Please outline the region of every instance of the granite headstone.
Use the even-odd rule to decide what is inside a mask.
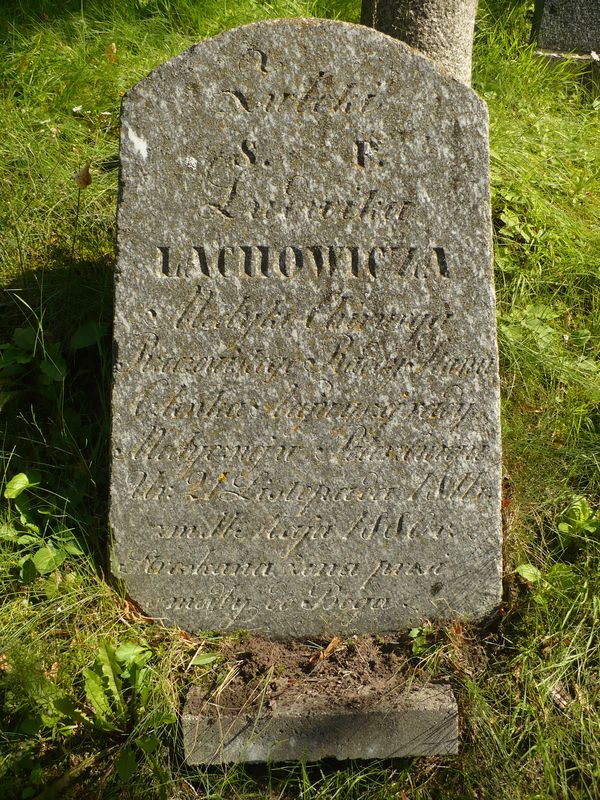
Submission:
[[[123,97],[115,320],[111,501],[115,569],[145,613],[191,631],[245,629],[280,638],[392,631],[434,620],[461,617],[480,619],[493,612],[501,592],[499,394],[492,267],[486,106],[468,87],[442,75],[427,59],[380,32],[340,22],[295,19],[263,22],[222,33],[160,66]]]
[[[533,34],[538,46],[545,50],[567,53],[572,52],[586,54],[593,52],[600,53],[600,0],[536,0]]]

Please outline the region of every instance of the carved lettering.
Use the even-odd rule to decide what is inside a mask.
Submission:
[[[115,538],[114,562],[143,611],[190,630],[242,628],[281,639],[396,630],[453,615],[478,618],[490,614],[498,597],[498,403],[487,176],[485,109],[479,100],[379,34],[326,21],[285,21],[257,24],[198,46],[153,74],[124,98],[115,329],[116,357],[113,402],[111,517]],[[463,589],[468,564],[469,592]]]
[[[214,562],[209,561],[210,556],[208,550],[199,561],[180,561],[174,562],[152,554],[145,556],[144,561],[144,573],[152,575],[187,575],[207,577],[268,577],[273,574],[275,565],[271,562],[238,562],[234,561]]]
[[[379,149],[379,145],[378,141],[373,139],[368,141],[364,140],[356,140],[356,158],[357,164],[361,167],[365,167],[369,160],[376,159],[376,163],[380,166],[383,166],[383,161],[377,158],[376,154]]]
[[[168,278],[183,278],[202,279],[224,277],[279,277],[290,278],[301,275],[314,279],[319,279],[341,271],[345,276],[381,278],[384,274],[389,277],[416,278],[422,280],[435,280],[441,275],[445,277],[449,275],[446,256],[432,268],[432,253],[442,249],[438,247],[430,253],[417,256],[417,247],[389,246],[378,246],[368,249],[355,246],[311,246],[303,248],[294,245],[273,249],[265,245],[242,245],[213,248],[202,246],[192,246],[187,260],[172,262],[169,247],[158,247],[160,255],[159,267],[161,275]]]
[[[255,467],[265,459],[272,463],[286,463],[293,459],[300,449],[299,445],[275,444],[243,444],[231,445],[206,443],[202,434],[196,433],[187,434],[183,439],[168,436],[166,428],[153,428],[133,449],[130,454],[133,460],[160,461],[175,461],[178,465],[192,468],[201,463],[221,465],[232,461]]]
[[[188,501],[208,500],[218,495],[231,495],[246,501],[256,501],[268,504],[295,503],[304,514],[316,503],[369,503],[401,500],[405,490],[400,486],[379,485],[366,482],[336,486],[321,482],[307,483],[297,480],[282,484],[276,481],[266,472],[249,479],[242,474],[217,474],[206,471],[191,472],[198,464],[181,464],[180,474],[171,477],[178,479],[167,481],[165,470],[151,471],[138,471],[136,481],[129,494],[132,499],[169,501],[186,489]],[[418,482],[409,495],[410,501],[423,500],[427,501],[440,500],[467,505],[478,503],[481,499],[490,497],[491,493],[484,474],[474,472],[442,473],[431,471],[424,477],[418,476]]]
[[[431,524],[426,521],[409,521],[404,513],[397,515],[386,513],[363,513],[352,521],[347,533],[342,538],[351,540],[356,539],[362,541],[394,541],[451,540],[455,535],[454,530],[448,525]]]
[[[367,609],[371,611],[384,610],[391,606],[391,599],[387,597],[372,597],[366,596],[350,597],[341,591],[341,586],[327,588],[313,587],[310,591],[307,598],[301,601],[300,606],[303,611],[315,612],[320,611],[324,612],[341,611],[354,612]]]
[[[381,98],[380,89],[382,83],[380,80],[370,92],[360,88],[358,83],[350,82],[338,85],[335,74],[322,69],[313,78],[306,78],[303,86],[293,92],[279,89],[275,91],[263,89],[260,85],[253,91],[243,91],[238,88],[222,88],[216,92],[217,101],[216,108],[217,113],[241,113],[246,114],[285,113],[299,114],[321,112],[325,114],[337,113],[348,114],[355,112],[363,112],[368,108],[376,111],[378,106],[376,99]],[[251,66],[252,76],[267,73],[267,54],[254,49],[253,53],[262,53],[260,61],[261,67],[257,73],[256,65]],[[240,60],[240,68],[245,63]]]
[[[428,472],[411,495],[411,500],[444,500],[467,503],[477,503],[482,497],[491,498],[491,493],[485,481],[485,475],[471,472],[454,475],[450,473],[444,473]]]

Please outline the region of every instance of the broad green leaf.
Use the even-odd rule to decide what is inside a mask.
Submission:
[[[127,642],[120,645],[115,652],[115,656],[117,660],[125,664],[134,662],[140,666],[142,666],[151,658],[152,653],[148,646]]]
[[[59,546],[71,555],[77,555],[75,556],[83,555],[84,552],[79,545],[75,540],[66,541],[58,540]]]
[[[583,580],[570,565],[559,562],[553,565],[548,571],[546,577],[554,589],[567,594],[581,590]]]
[[[18,374],[18,370],[12,370],[9,368],[19,365],[30,363],[33,359],[33,355],[16,346],[5,344],[0,346],[0,367],[6,374],[13,375]]]
[[[122,692],[122,684],[120,676],[121,671],[115,656],[115,650],[108,642],[102,642],[99,648],[97,661],[104,676],[107,682],[107,690],[111,701],[114,705],[116,715],[119,720],[124,720],[126,713],[126,707]]]
[[[142,664],[152,656],[151,651],[148,650],[138,655],[139,662],[134,660],[130,661],[122,667],[121,677],[123,682],[131,688],[135,696],[135,701],[138,706],[143,707],[147,700],[151,687],[152,671],[147,667]]]
[[[526,581],[529,583],[535,583],[541,580],[542,575],[539,569],[533,565],[529,564],[521,564],[516,568],[515,572]]]
[[[36,510],[32,497],[26,492],[24,492],[17,497],[14,502],[15,508],[19,512],[21,524],[25,525],[28,523],[33,523]]]
[[[83,672],[86,697],[89,704],[94,708],[94,712],[93,724],[105,730],[112,731],[117,730],[118,726],[114,722],[114,713],[106,693],[104,683],[103,677],[91,668],[84,668]]]
[[[219,654],[211,653],[197,653],[192,659],[189,666],[204,666],[214,662],[215,661],[220,658]]]
[[[32,557],[33,562],[38,572],[43,575],[54,571],[62,564],[65,559],[67,554],[64,550],[55,548],[50,545],[48,545],[39,549]]]
[[[135,753],[132,747],[127,744],[121,751],[116,761],[116,769],[119,776],[124,783],[128,783],[137,770],[137,761]]]
[[[592,336],[592,334],[589,330],[585,329],[582,329],[571,332],[571,338],[572,342],[578,347],[584,347],[588,342]]]
[[[572,529],[572,525],[571,524],[562,522],[558,524],[558,530],[565,533],[570,533]]]
[[[33,532],[33,533],[37,538],[38,540],[40,537],[40,531],[39,526],[29,521],[23,521],[22,519],[22,524],[29,530]]]
[[[43,585],[43,589],[44,593],[48,599],[52,599],[56,597],[60,594],[60,587],[58,582],[53,578],[59,574],[55,573],[44,580]]]
[[[62,691],[54,681],[45,676],[39,678],[36,688],[38,702],[44,702],[50,704],[54,703],[54,699],[64,696]]]
[[[165,711],[161,712],[153,712],[150,716],[148,722],[149,726],[156,730],[159,728],[169,725],[174,724],[177,720],[176,714],[171,711]]]
[[[160,743],[160,741],[156,735],[152,734],[146,736],[140,737],[135,740],[135,744],[146,754],[152,754],[156,750]]]
[[[40,364],[40,369],[49,379],[56,381],[62,381],[68,372],[66,363],[62,357],[58,356],[45,358]]]
[[[33,714],[28,714],[17,724],[16,729],[19,733],[22,733],[28,736],[34,736],[39,732],[42,726],[42,721],[39,714],[31,715]]]
[[[106,328],[94,320],[89,320],[81,325],[75,332],[71,338],[69,347],[73,350],[79,350],[97,344],[100,340]]]
[[[136,666],[133,671],[130,680],[140,706],[144,708],[150,694],[152,679],[152,672],[150,668],[144,667],[140,669]]]
[[[23,350],[30,352],[34,351],[36,343],[36,332],[32,327],[29,326],[25,327],[20,327],[15,329],[13,335],[13,341],[16,346]]]
[[[592,510],[587,500],[584,496],[579,496],[574,498],[564,515],[565,519],[569,521],[576,522],[587,521],[593,514]]]
[[[8,499],[16,499],[22,492],[35,484],[31,483],[28,477],[25,473],[17,473],[7,484],[4,491],[4,497]]]
[[[20,565],[20,574],[21,580],[25,583],[31,583],[38,575],[38,573],[34,563],[31,557],[28,556],[21,560]]]
[[[40,543],[41,541],[39,535],[31,534],[25,534],[18,536],[17,541],[18,544],[26,545],[29,544]]]
[[[135,663],[131,663],[128,667],[124,667],[121,676],[123,684],[127,687],[126,691],[130,689],[134,696],[133,702],[141,710],[146,704],[151,686],[151,672],[147,667],[139,668]]]
[[[64,696],[55,699],[53,702],[54,708],[61,714],[76,723],[89,723],[89,720],[85,717],[81,711],[70,698]]]
[[[12,350],[4,351],[0,359],[0,366],[7,376],[16,376],[22,374],[21,366],[32,362],[34,357],[30,354],[26,353],[22,350],[15,348],[10,349]]]
[[[76,539],[73,535],[68,532],[55,539],[57,545],[71,555],[83,555],[83,551]]]
[[[23,499],[27,500],[26,496],[22,495],[15,500],[15,507],[19,513],[19,522],[24,526],[36,524],[31,521],[30,515],[32,511],[31,503],[27,502],[23,502]],[[39,533],[39,527],[37,532]]]

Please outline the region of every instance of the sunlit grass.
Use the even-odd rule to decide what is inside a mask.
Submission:
[[[74,531],[86,554],[68,556],[58,569],[28,582],[21,577],[22,561],[37,545],[16,542],[13,534],[0,537],[0,798],[30,798],[55,781],[55,796],[204,798],[391,800],[447,798],[591,800],[600,795],[597,755],[600,745],[598,636],[599,534],[578,534],[567,545],[559,532],[574,499],[584,494],[593,512],[600,507],[599,279],[600,275],[600,103],[576,74],[538,62],[528,44],[529,2],[481,2],[475,51],[474,88],[489,102],[493,212],[503,407],[506,585],[502,619],[486,631],[459,626],[435,634],[414,665],[451,677],[464,719],[459,758],[370,763],[193,769],[184,767],[175,725],[159,725],[160,747],[126,781],[118,776],[117,757],[155,713],[179,710],[188,684],[201,678],[205,668],[189,666],[199,647],[218,647],[143,619],[109,575],[106,515],[108,391],[110,376],[110,323],[120,95],[156,66],[201,39],[230,27],[270,17],[318,15],[357,21],[360,3],[158,0],[6,0],[0,9],[0,106],[4,134],[0,139],[0,277],[6,290],[0,299],[0,343],[36,341],[31,360],[1,374],[1,487],[20,471],[40,477],[27,518],[49,538],[60,522]],[[72,724],[52,711],[52,685],[78,704],[85,704],[84,670],[94,664],[102,641],[115,646],[132,640],[152,648],[153,692],[148,708],[127,734],[115,735]],[[1,529],[27,533],[16,500],[2,500]],[[78,221],[76,173],[89,162],[93,183],[81,191]],[[44,352],[64,360],[64,376],[49,377]],[[540,579],[529,583],[514,570],[524,563],[539,571]]]

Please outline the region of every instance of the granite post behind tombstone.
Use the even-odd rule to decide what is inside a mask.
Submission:
[[[487,116],[484,104],[469,88],[441,75],[430,61],[378,31],[332,21],[278,20],[235,29],[200,44],[158,68],[126,95],[123,102],[115,325],[111,499],[115,569],[146,613],[191,631],[244,629],[280,639],[394,631],[456,616],[479,620],[492,613],[500,598],[500,467],[498,382],[489,198]],[[366,726],[387,732],[370,750],[352,738],[337,750],[321,708],[311,710],[322,734],[302,722],[301,752],[308,758],[347,753],[376,756],[422,752],[406,733],[416,712],[410,697],[369,706],[379,717],[361,718]],[[215,732],[224,720],[208,719],[187,707],[185,737],[190,761],[249,759],[249,732],[256,758],[297,757],[299,750],[279,749],[246,718],[229,748]],[[456,748],[456,709],[442,689],[421,708],[426,752],[450,752]],[[276,741],[298,729],[298,710],[281,706]],[[341,712],[341,730],[358,731],[361,721]]]
[[[441,69],[467,85],[471,86],[473,36],[478,0],[421,0],[415,3],[404,0],[361,0],[361,23],[399,39],[427,56]]]

